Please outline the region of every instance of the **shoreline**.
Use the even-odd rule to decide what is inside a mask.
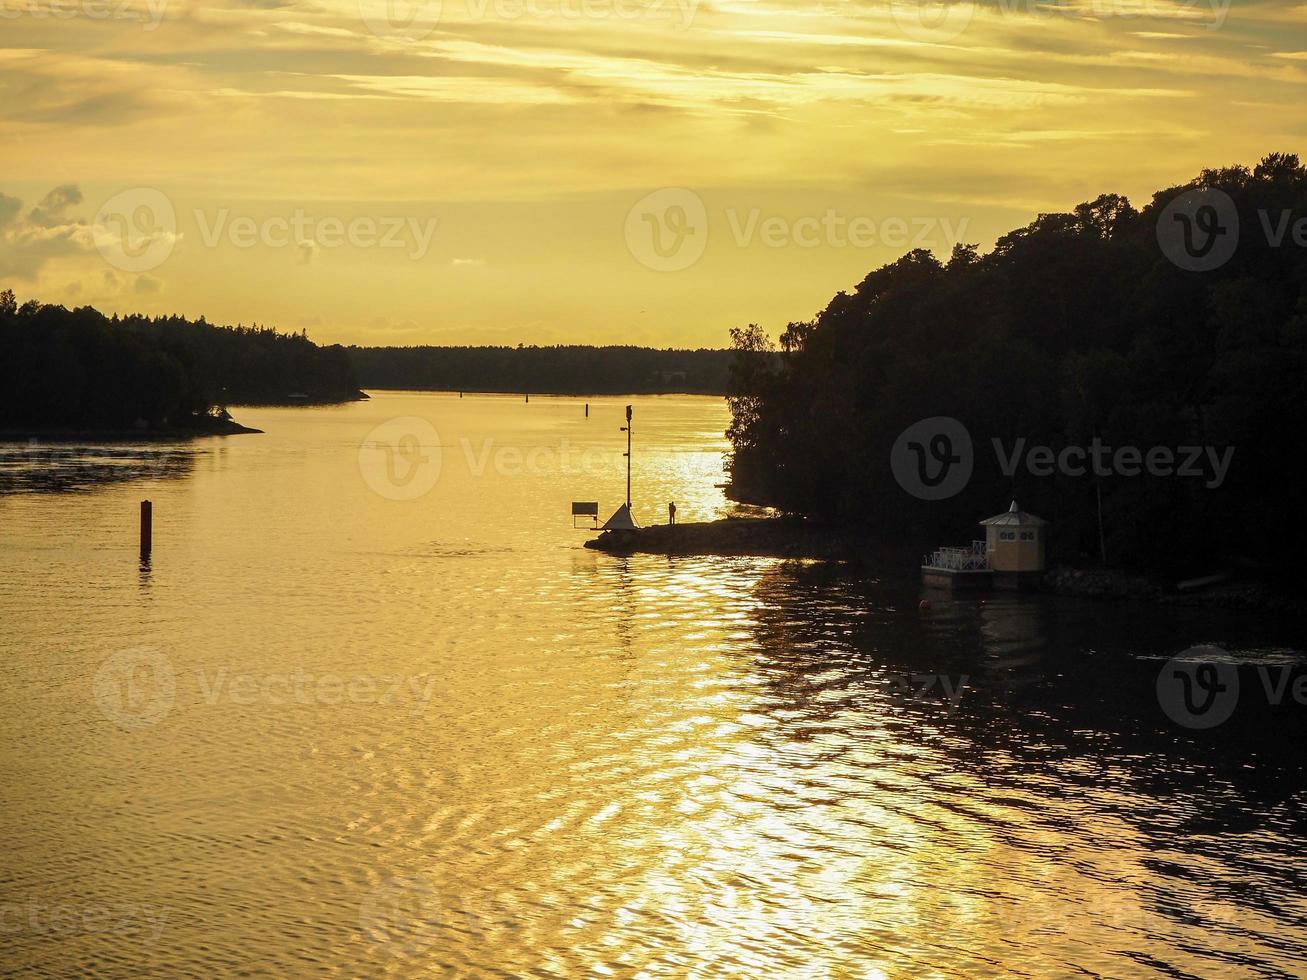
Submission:
[[[301,397],[284,397],[277,399],[245,401],[229,401],[225,403],[227,408],[238,407],[318,407],[332,405],[343,405],[370,400],[370,396],[361,388],[346,396],[325,398],[309,396]]]
[[[496,388],[492,389],[429,387],[387,387],[375,385],[365,385],[364,389],[380,392],[438,393],[472,395],[506,395],[519,396],[528,395],[545,398],[608,398],[673,396],[688,396],[722,398],[728,397],[725,391],[701,390],[659,389],[655,390],[595,391],[530,390],[518,388]]]
[[[0,430],[0,442],[22,443],[115,442],[164,442],[183,441],[199,437],[251,434],[263,434],[264,430],[243,425],[232,420],[215,420],[211,423],[194,426],[174,426],[152,429],[130,429],[26,428]]]
[[[710,522],[652,526],[631,531],[604,532],[583,544],[585,548],[617,556],[648,554],[676,557],[713,556],[722,557],[754,557],[841,563],[856,567],[889,570],[889,574],[919,580],[920,550],[888,547],[857,533],[839,533],[794,517],[730,518]],[[1231,578],[1200,589],[1180,590],[1177,583],[1122,569],[1062,566],[1048,568],[1034,593],[1110,601],[1137,601],[1176,606],[1217,606],[1234,610],[1254,610],[1307,617],[1307,600],[1272,589],[1259,580]],[[994,594],[986,590],[976,596]]]
[[[264,430],[241,424],[229,416],[225,418],[208,415],[197,415],[184,425],[171,425],[158,428],[134,428],[32,427],[0,428],[0,442],[153,442],[182,441],[199,437],[250,434],[264,434]],[[320,407],[328,405],[344,405],[371,399],[366,392],[359,390],[347,397],[328,399],[284,399],[276,401],[242,402],[230,402],[227,407],[248,408],[273,407]]]

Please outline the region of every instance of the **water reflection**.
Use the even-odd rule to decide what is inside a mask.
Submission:
[[[110,480],[95,493],[18,494],[6,499],[5,560],[0,566],[0,758],[3,762],[0,928],[14,924],[14,902],[164,910],[158,937],[99,930],[56,935],[24,928],[0,934],[6,967],[33,974],[195,974],[729,977],[1294,975],[1307,952],[1301,707],[1268,707],[1249,661],[1301,662],[1296,624],[1240,620],[1208,610],[1097,604],[1023,595],[936,601],[922,613],[918,586],[828,566],[770,560],[606,556],[583,550],[567,516],[570,499],[622,500],[620,400],[592,400],[590,421],[564,401],[385,395],[340,410],[276,409],[241,417],[267,435],[194,445],[198,462],[148,491]],[[720,515],[721,403],[699,398],[637,405],[653,446],[638,456],[647,520],[673,498],[688,517]],[[1180,729],[1160,709],[1154,687],[1165,659],[1197,643],[1217,643],[1237,656],[1248,701],[1218,733]],[[367,486],[358,450],[375,426],[398,415],[428,418],[451,450],[429,495],[397,502]],[[468,465],[461,440],[530,452],[565,435],[605,464],[572,476]],[[149,495],[158,508],[153,562],[138,560],[138,498]],[[431,680],[430,697],[384,700],[394,678]],[[115,655],[136,652],[152,670],[106,677]],[[317,678],[298,698],[296,677]],[[149,723],[120,723],[135,708]]]
[[[129,444],[83,445],[32,441],[27,443],[0,443],[0,493],[57,493],[88,490],[115,483],[183,478],[192,472],[197,452],[190,444]]]

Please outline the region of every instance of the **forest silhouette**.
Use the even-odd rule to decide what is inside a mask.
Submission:
[[[756,325],[732,331],[737,360],[733,370],[730,474],[736,497],[922,546],[971,541],[977,520],[1006,509],[1010,500],[1052,522],[1050,542],[1054,558],[1174,570],[1233,563],[1282,567],[1302,554],[1304,521],[1294,518],[1302,441],[1295,430],[1307,414],[1307,249],[1284,230],[1307,217],[1307,172],[1294,155],[1273,154],[1255,166],[1207,170],[1187,184],[1158,191],[1141,210],[1119,195],[1105,194],[1066,213],[1046,214],[1000,238],[990,253],[959,245],[945,262],[919,249],[870,273],[851,293],[840,292],[812,321],[790,323],[779,339],[780,353]],[[1178,476],[1033,475],[1023,465],[1008,475],[993,440],[1005,447],[1043,445],[1057,452],[1068,446],[1205,447],[1235,451],[1224,482]],[[926,500],[905,491],[891,471],[892,448],[907,426],[936,416],[956,419],[967,428],[974,451],[974,471],[964,489],[947,499]],[[1238,247],[1219,268],[1187,272],[1159,246],[1158,224],[1170,202],[1194,189],[1220,189],[1238,208]]]
[[[137,315],[107,317],[90,306],[73,309],[31,301],[18,305],[12,290],[0,291],[0,430],[73,430],[88,431],[209,429],[211,420],[227,405],[305,401],[332,402],[360,396],[351,363],[342,347],[319,347],[305,336],[257,326],[223,327],[175,316],[153,318]]]

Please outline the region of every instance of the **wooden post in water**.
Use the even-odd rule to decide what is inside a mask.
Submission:
[[[588,412],[589,408],[588,403],[585,403],[585,412],[584,414],[587,419],[588,417]]]
[[[525,403],[529,404],[529,393],[525,393]]]
[[[152,549],[152,502],[148,500],[142,500],[140,506],[140,553],[142,558],[148,557]]]

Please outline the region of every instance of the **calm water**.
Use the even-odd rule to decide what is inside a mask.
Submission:
[[[773,560],[613,558],[582,550],[568,502],[598,499],[605,517],[623,497],[621,399],[580,400],[383,393],[367,403],[332,408],[239,410],[266,435],[85,452],[9,446],[0,468],[0,971],[29,975],[421,975],[605,977],[1301,976],[1307,949],[1303,707],[1269,704],[1255,671],[1298,670],[1302,644],[1292,625],[1217,613],[1020,598],[942,602],[920,614],[916,584]],[[636,398],[636,516],[661,521],[671,499],[685,521],[720,516],[724,412],[720,399]],[[1218,644],[1242,661],[1240,702],[1227,723],[1206,732],[1175,723],[1154,690],[1163,662],[1194,644]],[[143,569],[136,557],[136,504],[147,495],[156,505],[154,559]]]

